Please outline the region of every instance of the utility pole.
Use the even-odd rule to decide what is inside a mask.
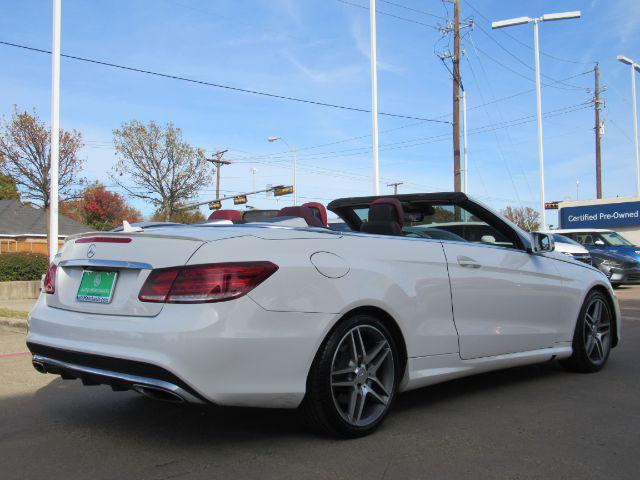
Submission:
[[[386,185],[389,187],[393,187],[394,189],[394,195],[397,195],[398,193],[398,186],[402,185],[404,183],[402,182],[393,182],[395,183],[390,183]]]
[[[594,70],[595,74],[595,97],[594,101],[595,111],[595,132],[596,164],[596,187],[597,199],[602,199],[602,182],[601,159],[601,136],[600,113],[600,105],[599,72],[599,64],[596,62]]]
[[[466,90],[462,89],[463,118],[463,164],[462,169],[464,173],[463,182],[463,187],[462,191],[466,194],[468,194],[468,156],[467,133],[467,121]]]
[[[228,165],[232,163],[229,161],[222,160],[223,155],[229,150],[223,150],[221,151],[216,151],[214,154],[214,158],[205,159],[215,165],[216,181],[216,199],[220,198],[220,170],[222,165]]]
[[[460,154],[460,72],[459,64],[460,62],[460,0],[454,0],[454,23],[453,27],[454,31],[453,74],[453,138],[454,160],[454,191],[461,192],[461,177]]]

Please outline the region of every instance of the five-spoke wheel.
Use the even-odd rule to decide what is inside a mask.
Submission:
[[[315,358],[308,378],[307,395],[303,403],[302,410],[311,426],[334,435],[353,437],[365,435],[373,431],[387,414],[396,396],[400,373],[399,374],[400,359],[395,341],[385,325],[374,317],[367,315],[356,315],[340,323],[328,336]]]
[[[562,362],[569,369],[582,372],[594,372],[600,370],[607,361],[611,349],[613,318],[607,298],[600,291],[592,291],[587,297],[582,308],[577,322],[572,346],[573,352],[571,357]]]

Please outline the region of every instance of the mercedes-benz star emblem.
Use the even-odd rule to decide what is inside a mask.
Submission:
[[[90,258],[94,257],[96,249],[96,245],[92,243],[92,244],[89,245],[87,252],[87,257]]]

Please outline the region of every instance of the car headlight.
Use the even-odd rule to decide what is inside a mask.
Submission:
[[[610,267],[619,268],[623,267],[623,264],[619,262],[612,260],[606,259],[601,262],[601,264]]]

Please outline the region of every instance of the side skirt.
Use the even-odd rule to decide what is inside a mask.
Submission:
[[[482,357],[463,361],[457,353],[408,358],[407,372],[400,386],[400,391],[406,391],[458,378],[500,369],[546,362],[555,358],[560,359],[569,357],[572,353],[571,342],[556,343],[554,347],[540,349],[532,351],[514,353],[488,357]]]

